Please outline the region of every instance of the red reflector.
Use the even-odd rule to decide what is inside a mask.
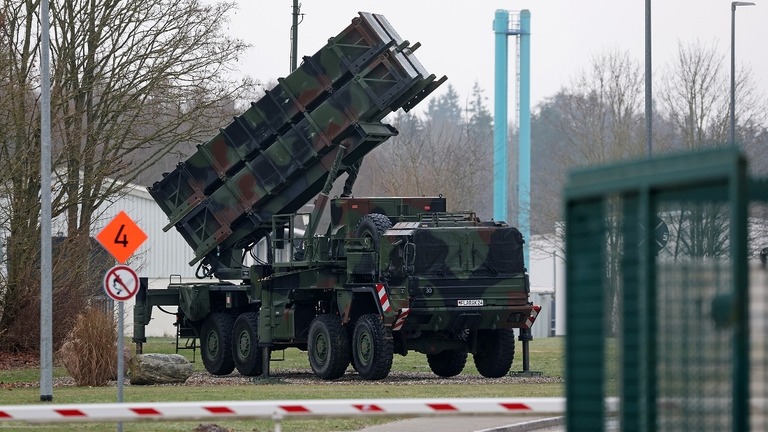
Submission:
[[[431,210],[431,206],[427,205],[425,205],[424,208],[424,210],[428,211]]]
[[[354,209],[357,209],[358,207],[358,205],[356,204],[352,204],[352,208]]]

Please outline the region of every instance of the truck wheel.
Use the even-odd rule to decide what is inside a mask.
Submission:
[[[375,250],[379,249],[380,236],[393,226],[388,217],[382,214],[376,213],[369,213],[361,218],[356,229],[355,237],[360,238],[371,238]]]
[[[452,377],[461,373],[465,366],[468,354],[466,349],[461,349],[459,350],[445,350],[436,354],[427,354],[427,360],[431,370],[435,374],[442,377]]]
[[[360,376],[367,380],[379,380],[387,377],[392,365],[394,345],[390,332],[384,325],[380,316],[376,314],[367,314],[360,317],[356,322],[352,339],[353,364]]]
[[[235,366],[232,356],[232,334],[234,318],[230,314],[222,313],[214,313],[207,318],[203,325],[200,337],[201,355],[206,370],[213,375],[226,375],[232,372]]]
[[[501,329],[495,330],[479,330],[477,335],[478,341],[478,347],[473,356],[475,365],[479,373],[483,376],[489,378],[498,378],[507,374],[511,368],[513,362],[515,351],[515,336],[513,330]]]
[[[248,312],[240,315],[236,320],[234,324],[232,351],[232,356],[234,360],[235,366],[240,374],[246,376],[256,376],[261,375],[263,371],[262,364],[262,351],[258,346],[258,320],[259,314],[256,312]]]
[[[328,314],[316,316],[310,325],[307,348],[310,365],[316,376],[322,379],[329,380],[337,379],[343,375],[350,362],[350,347],[348,334],[339,316]]]

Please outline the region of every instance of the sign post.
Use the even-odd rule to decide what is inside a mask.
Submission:
[[[105,273],[103,286],[107,295],[118,303],[117,354],[117,403],[123,403],[124,371],[124,302],[132,298],[138,291],[140,282],[137,273],[130,267],[124,264],[148,237],[141,229],[125,212],[122,211],[100,231],[96,238],[102,245],[121,264],[111,268]],[[122,422],[117,422],[117,431],[122,432]]]

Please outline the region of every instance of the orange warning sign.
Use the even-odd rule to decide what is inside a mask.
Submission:
[[[112,254],[120,264],[124,264],[127,260],[140,246],[148,237],[135,222],[122,210],[118,215],[99,232],[96,238],[108,252]]]

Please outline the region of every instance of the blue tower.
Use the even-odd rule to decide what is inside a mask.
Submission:
[[[495,37],[495,82],[494,115],[494,197],[493,216],[495,220],[508,221],[507,213],[508,205],[508,159],[507,155],[508,139],[508,38],[513,35],[519,39],[519,70],[517,95],[519,99],[519,111],[518,180],[517,184],[518,204],[517,226],[526,240],[524,248],[525,259],[528,263],[530,235],[530,168],[531,151],[530,142],[530,13],[527,9],[519,12],[519,20],[510,21],[509,10],[496,10],[493,26]]]

